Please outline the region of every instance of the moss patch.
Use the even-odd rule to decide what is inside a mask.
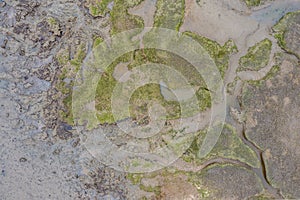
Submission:
[[[131,70],[135,67],[150,62],[164,64],[173,67],[188,80],[190,85],[195,89],[199,105],[199,110],[193,111],[189,111],[185,114],[180,112],[179,102],[175,101],[166,101],[160,91],[160,86],[156,84],[149,84],[136,90],[130,101],[131,105],[130,112],[133,118],[140,123],[147,123],[147,117],[145,114],[148,110],[149,101],[157,101],[168,110],[167,119],[175,119],[184,116],[190,116],[211,107],[211,99],[210,94],[204,81],[195,68],[182,58],[171,53],[153,49],[145,49],[129,53],[120,57],[103,73],[98,85],[96,95],[96,108],[98,111],[98,118],[102,124],[106,123],[110,124],[115,122],[112,115],[111,108],[110,109],[112,92],[117,82],[113,76],[114,69],[119,62],[128,63],[128,69]],[[157,9],[155,15],[154,26],[167,28],[178,29],[183,20],[184,12],[184,0],[170,0],[166,1],[158,0],[156,5]],[[137,16],[128,14],[128,9],[138,5],[143,0],[127,1],[116,0],[111,14],[112,27],[111,32],[113,34],[126,30],[143,26],[142,19]],[[222,47],[216,42],[192,33],[185,33],[192,37],[200,43],[211,55],[219,69],[223,78],[228,67],[229,55],[237,50],[235,44],[230,40]],[[95,41],[95,45],[102,41],[100,39]],[[189,105],[188,101],[184,104]]]
[[[59,111],[61,119],[72,126],[74,122],[73,120],[72,107],[72,94],[73,82],[76,75],[86,55],[86,48],[85,44],[81,44],[77,46],[75,54],[71,59],[69,50],[63,50],[58,53],[56,57],[56,59],[62,68],[55,86],[58,90],[63,95],[62,102],[64,106],[64,111]]]
[[[280,47],[287,51],[287,52],[296,55],[299,59],[300,57],[300,47],[299,49],[300,44],[299,25],[300,15],[300,11],[295,11],[297,12],[292,12],[287,14],[272,28],[274,32],[274,36],[277,40],[278,43]]]
[[[89,9],[89,13],[93,16],[95,17],[100,16],[104,16],[108,13],[110,13],[110,19],[112,27],[111,30],[111,34],[115,34],[123,31],[132,29],[137,28],[142,28],[143,26],[143,19],[138,16],[132,15],[128,13],[128,9],[133,7],[141,3],[144,0],[88,0],[86,5]],[[108,6],[112,3],[112,7]]]
[[[109,4],[113,2],[113,0],[88,0],[86,5],[89,9],[89,13],[93,16],[95,17],[99,16],[103,16],[111,10],[108,7]]]
[[[149,103],[156,101],[167,109],[167,119],[175,119],[181,117],[187,117],[211,107],[211,97],[204,80],[194,67],[182,58],[169,52],[153,49],[143,49],[128,53],[115,61],[106,71],[99,82],[96,97],[96,107],[98,111],[98,117],[101,123],[113,123],[115,122],[113,118],[110,106],[111,104],[111,97],[113,89],[117,83],[117,82],[113,76],[114,69],[119,62],[128,63],[128,70],[131,70],[137,66],[147,63],[157,63],[164,64],[168,66],[171,66],[186,78],[191,86],[195,89],[198,100],[199,110],[191,110],[185,113],[180,113],[180,109],[179,102],[175,101],[166,101],[160,91],[160,86],[156,84],[149,84],[136,90],[130,101],[131,105],[131,117],[139,123],[146,124],[148,120],[147,114]],[[223,46],[221,46],[216,42],[192,33],[185,33],[189,36],[193,38],[197,41],[207,50],[214,60],[220,71],[223,78],[228,67],[230,54],[237,51],[235,44],[230,40]],[[182,102],[187,105],[191,102]]]
[[[141,182],[142,177],[143,179],[143,174],[138,174],[128,173],[126,176],[126,178],[132,182],[132,184],[137,185],[139,185]]]
[[[183,21],[184,16],[185,2],[184,0],[157,0],[156,6],[156,10],[154,18],[154,25],[155,27],[159,27],[177,30],[179,30],[180,27]]]
[[[171,66],[186,78],[191,86],[196,89],[196,95],[198,99],[199,110],[189,110],[184,113],[181,113],[180,105],[178,101],[169,101],[165,100],[161,93],[159,84],[149,84],[139,88],[134,92],[130,100],[131,105],[130,109],[131,117],[139,123],[145,124],[148,120],[147,116],[148,106],[155,101],[165,107],[167,112],[167,119],[175,119],[181,117],[187,117],[209,108],[211,104],[210,92],[206,89],[207,87],[204,81],[195,68],[183,59],[171,53],[153,49],[144,49],[128,53],[118,59],[110,66],[107,69],[101,78],[98,84],[96,96],[96,107],[98,111],[98,117],[101,123],[113,123],[115,122],[113,118],[110,106],[111,104],[111,98],[113,90],[117,83],[113,75],[114,70],[118,63],[122,62],[124,63],[128,63],[128,69],[131,70],[138,66],[149,62],[154,63],[166,64],[167,66]],[[189,100],[181,102],[186,105],[190,104]]]
[[[98,111],[97,116],[101,124],[102,123],[113,123],[115,122],[112,114],[111,107],[111,99],[113,90],[117,83],[117,82],[113,76],[113,72],[116,65],[121,62],[126,62],[130,61],[132,56],[132,52],[131,52],[124,55],[112,63],[106,70],[102,75],[98,83],[97,90],[96,89],[95,103],[97,111]]]
[[[261,69],[267,65],[269,61],[271,52],[272,44],[272,43],[269,39],[265,39],[260,42],[256,43],[254,46],[249,48],[247,53],[245,56],[241,57],[239,61],[239,65],[240,65],[237,71],[245,71],[249,70],[253,71],[257,71]]]
[[[232,40],[227,41],[224,45],[224,46],[219,45],[217,42],[204,37],[191,32],[185,32],[185,34],[191,37],[200,43],[202,47],[206,50],[213,59],[219,70],[222,77],[223,78],[224,78],[226,70],[228,69],[229,61],[229,56],[233,53],[238,51],[237,47]]]
[[[259,6],[261,4],[261,0],[244,0],[246,4],[248,7]]]
[[[220,157],[238,160],[242,162],[246,163],[251,166],[258,168],[259,166],[259,161],[254,151],[247,146],[242,141],[235,132],[234,128],[227,124],[226,124],[216,144],[212,150],[203,160],[198,157],[199,150],[204,140],[205,132],[200,132],[198,136],[194,141],[191,146],[184,154],[182,157],[186,162],[194,162],[200,164],[207,160]]]
[[[260,86],[265,83],[265,81],[270,79],[276,75],[280,70],[280,66],[278,65],[276,65],[272,67],[270,71],[266,74],[266,76],[259,80],[252,80],[246,81],[252,85],[259,86]]]
[[[105,40],[103,38],[98,36],[94,36],[94,37],[93,41],[94,40],[93,44],[93,48],[95,48]]]
[[[115,34],[123,31],[132,29],[137,28],[142,28],[144,24],[143,25],[143,20],[141,17],[134,15],[129,14],[128,9],[133,7],[141,3],[143,1],[141,0],[115,0],[114,2],[114,6],[111,12],[111,21],[112,25],[111,34]]]

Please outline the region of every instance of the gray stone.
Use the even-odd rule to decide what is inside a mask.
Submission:
[[[280,72],[270,79],[265,81],[260,84],[248,84],[244,87],[242,105],[246,112],[246,136],[258,146],[263,152],[263,158],[265,162],[267,179],[274,187],[280,189],[285,198],[300,198],[300,175],[299,171],[300,161],[300,148],[299,144],[300,138],[300,127],[299,123],[300,113],[300,100],[299,96],[300,92],[300,69],[297,60],[291,59],[283,59]]]

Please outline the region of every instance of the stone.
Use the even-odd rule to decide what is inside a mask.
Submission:
[[[263,152],[263,157],[266,167],[266,173],[267,179],[273,187],[280,189],[285,198],[300,198],[300,175],[299,171],[300,161],[300,148],[299,144],[300,138],[300,128],[299,124],[300,112],[300,100],[299,96],[300,92],[300,70],[298,61],[286,55],[282,58],[283,60],[280,71],[268,80],[264,81],[257,85],[253,84],[246,84],[243,90],[242,99],[242,106],[245,110],[246,118],[246,128],[245,133],[247,138],[257,145]]]

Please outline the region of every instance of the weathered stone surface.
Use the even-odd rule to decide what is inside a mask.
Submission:
[[[221,158],[237,160],[247,164],[255,168],[259,168],[260,163],[255,153],[251,148],[244,144],[237,134],[235,129],[231,125],[226,124],[223,129],[218,141],[210,153],[204,158],[199,158],[198,156],[199,150],[204,140],[205,134],[201,133],[196,140],[192,144],[190,148],[185,153],[182,157],[184,161],[191,162],[195,162],[198,164],[204,163],[204,162],[212,159]]]
[[[246,136],[258,146],[263,152],[263,158],[266,164],[267,176],[268,181],[276,188],[280,188],[285,198],[300,198],[300,176],[299,172],[300,160],[300,149],[299,145],[300,137],[299,131],[300,127],[298,122],[300,117],[300,100],[299,96],[300,92],[300,74],[299,61],[287,57],[283,59],[280,71],[274,77],[259,84],[247,84],[244,88],[242,101],[242,105],[246,112]]]
[[[178,174],[180,175],[174,175],[167,178],[164,183],[161,187],[161,193],[160,195],[161,199],[172,199],[176,200],[189,199],[199,199],[200,195],[196,188],[192,184],[188,182],[188,178],[184,175]]]
[[[259,150],[242,137],[240,128],[244,122],[244,117],[237,118],[240,124],[236,135],[234,128],[225,128],[215,148],[207,158],[198,162],[183,162],[182,169],[175,164],[166,169],[150,174],[128,174],[111,169],[92,157],[83,145],[84,137],[78,137],[84,133],[76,130],[72,123],[71,106],[72,81],[82,62],[91,49],[114,34],[132,28],[154,26],[180,30],[196,37],[212,57],[225,80],[234,80],[240,57],[246,55],[249,47],[268,37],[272,43],[271,56],[279,50],[275,44],[268,28],[287,12],[295,11],[300,4],[299,0],[290,0],[285,2],[278,0],[235,0],[223,2],[216,0],[82,0],[78,1],[62,0],[0,0],[0,186],[0,199],[146,199],[271,199],[276,192],[264,180],[266,176],[269,183],[280,190],[284,198],[300,198],[299,152],[300,128],[298,124],[300,99],[299,94],[299,63],[294,56],[284,58],[280,73],[275,70],[262,80],[249,82],[243,90],[242,110],[236,106],[237,115],[243,116],[243,109],[246,113],[246,136],[262,150],[263,162],[257,160]],[[167,63],[178,68],[199,89],[203,111],[209,111],[210,104],[209,91],[202,85],[202,80],[185,63],[175,56],[163,54],[159,58],[153,50],[136,51],[132,57],[138,58],[127,70],[146,62]],[[280,46],[286,51],[299,57],[300,53],[299,30],[299,11],[287,15],[273,28]],[[120,147],[131,138],[115,126],[105,124],[104,127],[109,139]],[[158,136],[149,139],[150,148],[158,147],[167,142]],[[246,73],[250,70],[261,70],[260,57],[255,57],[249,64],[260,64],[244,68]],[[231,88],[232,99],[240,92],[237,90],[244,79],[237,79]],[[135,151],[147,148],[147,143],[138,141],[138,145],[132,145]],[[197,155],[197,144],[190,149],[195,150],[193,156]],[[263,53],[264,61],[269,57]],[[155,87],[157,95],[160,87]],[[147,16],[142,13],[149,10]],[[150,97],[145,92],[143,97]],[[265,7],[267,1],[271,5]],[[266,175],[262,169],[266,168]],[[199,137],[198,144],[202,142]]]
[[[289,52],[295,54],[299,59],[300,57],[300,11],[295,12],[289,13],[282,18],[277,25],[272,28],[275,32],[275,36],[278,40],[279,45],[284,49]]]
[[[129,179],[140,188],[136,192],[137,195],[143,195],[149,199],[174,199],[178,200],[185,199],[241,199],[254,198],[261,196],[272,196],[262,191],[263,187],[259,178],[254,172],[243,167],[231,164],[212,164],[204,169],[196,172],[189,172],[175,171],[170,168],[156,172],[145,174],[130,174]]]
[[[201,195],[200,199],[246,199],[250,197],[254,196],[262,192],[262,185],[259,179],[253,172],[246,169],[245,168],[232,165],[213,165],[196,174],[192,174],[190,180],[197,188]]]

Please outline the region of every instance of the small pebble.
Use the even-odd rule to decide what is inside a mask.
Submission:
[[[18,160],[21,162],[26,162],[27,160],[27,159],[23,157]]]
[[[4,38],[3,37],[2,39],[0,35],[0,46],[1,48],[5,49],[7,44],[8,40]]]
[[[63,124],[64,128],[65,131],[69,131],[73,130],[73,127],[72,126],[67,124]]]

